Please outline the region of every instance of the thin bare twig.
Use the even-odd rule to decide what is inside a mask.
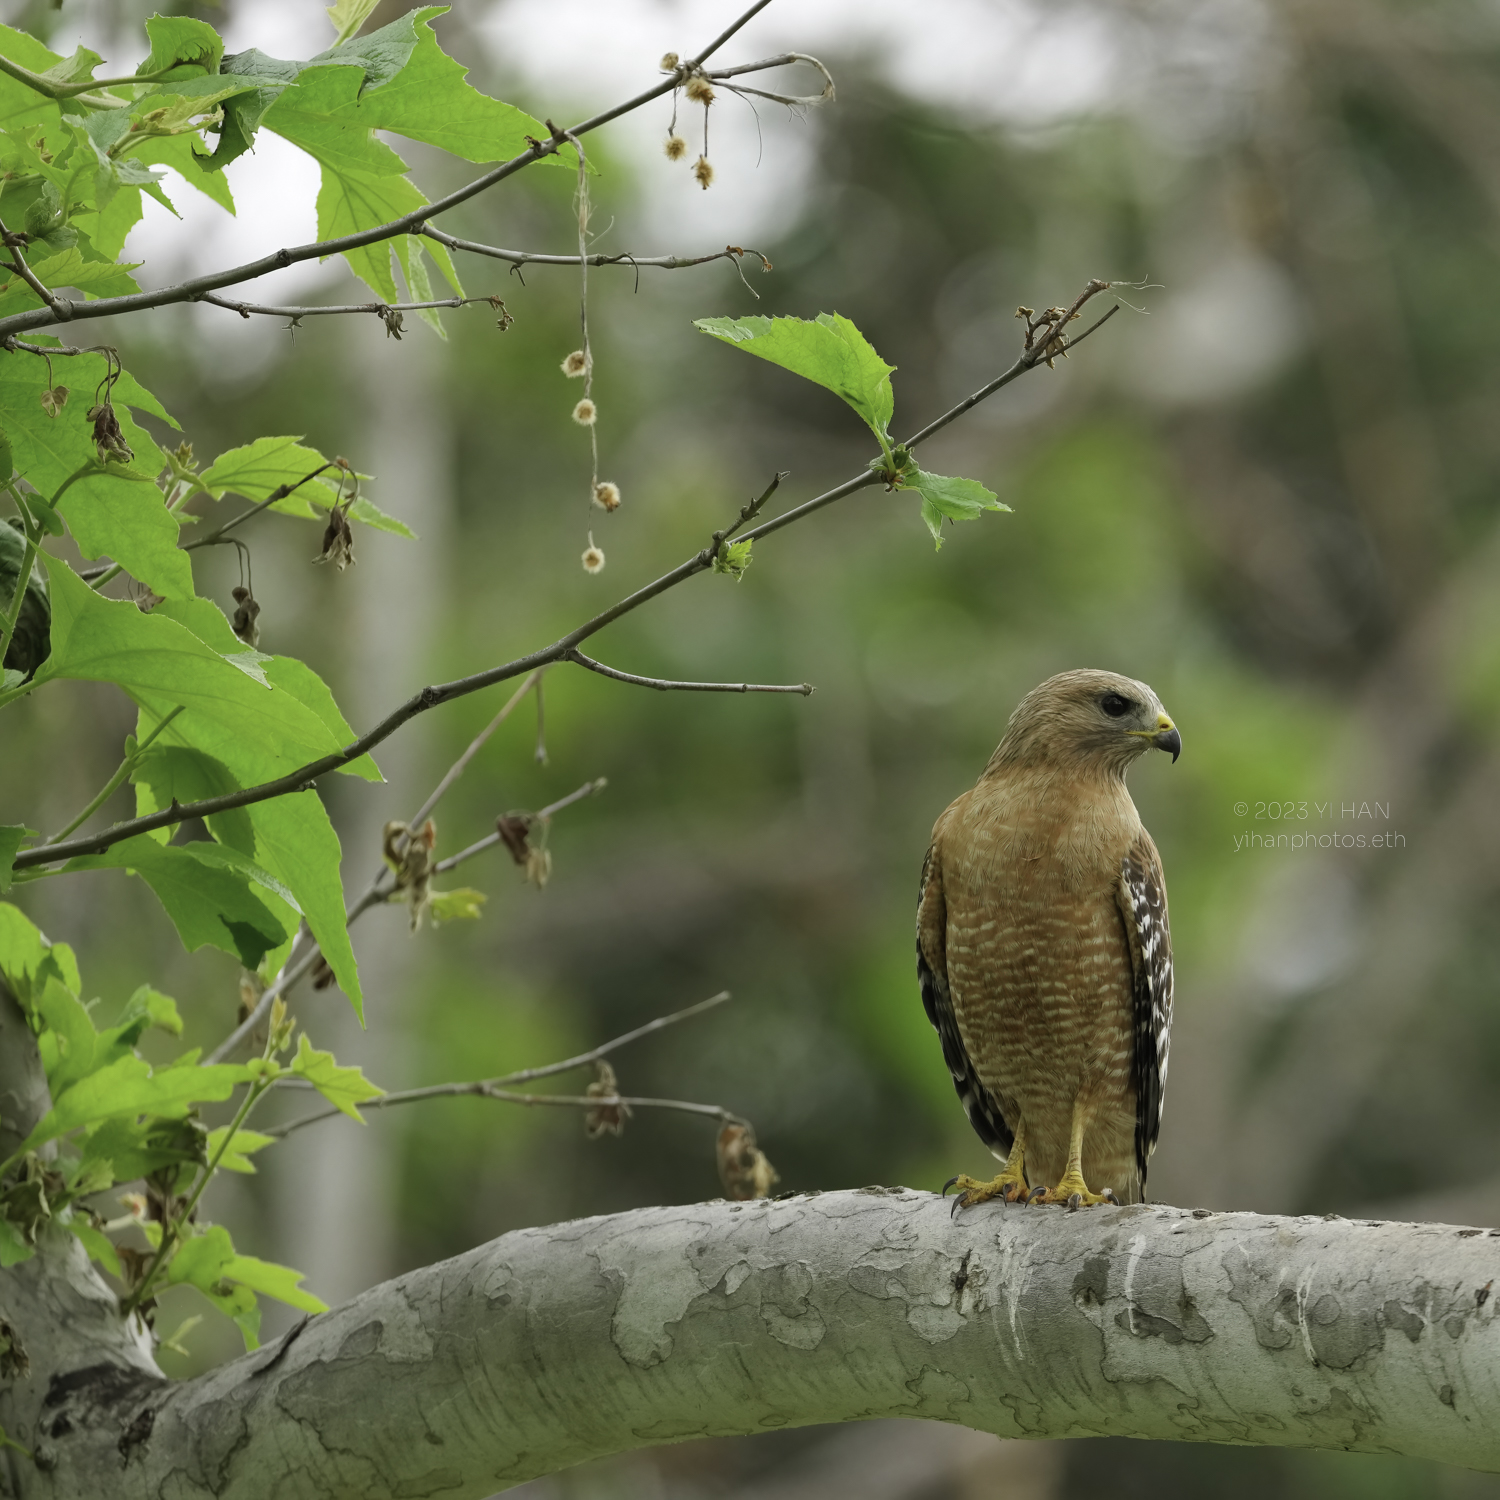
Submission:
[[[533,822],[545,822],[557,812],[602,790],[608,785],[607,778],[601,777],[586,783],[574,792],[530,815]],[[489,835],[451,856],[437,863],[433,868],[433,875],[444,873],[500,842],[502,836],[497,832]]]
[[[595,267],[624,264],[636,267],[671,269],[691,268],[721,259],[735,259],[748,255],[756,256],[767,271],[772,267],[769,259],[760,251],[731,245],[721,251],[694,257],[663,256],[642,258],[625,251],[617,254],[557,255],[509,250],[459,238],[425,224],[419,232],[451,249],[475,253],[517,265],[543,265],[578,266],[581,260]]]
[[[804,108],[830,101],[836,97],[834,81],[827,67],[818,59],[806,54],[788,52],[774,58],[724,69],[706,70],[704,76],[743,96],[752,95],[780,103],[793,108]],[[793,96],[732,83],[726,81],[740,75],[798,63],[808,64],[820,73],[825,84],[819,95]]]
[[[211,292],[203,292],[187,300],[205,303],[235,312],[247,320],[253,315],[287,317],[295,320],[310,316],[360,314],[367,314],[385,318],[388,314],[431,309],[458,308],[482,302],[494,305],[499,300],[491,295],[456,297],[421,302],[387,303],[376,301],[358,304],[336,305],[281,306],[255,304],[221,297]]]
[[[261,994],[256,1005],[246,1017],[204,1060],[210,1064],[222,1062],[263,1022],[274,1001],[292,987],[313,968],[322,952],[304,925],[300,927],[285,965],[275,981]],[[309,945],[299,957],[297,949],[304,940]],[[353,920],[353,915],[347,915],[346,922]]]
[[[208,1056],[207,1062],[219,1062],[229,1055],[263,1023],[276,999],[285,994],[313,969],[322,951],[305,927],[300,928],[287,962],[274,982],[261,994],[252,1010]],[[345,922],[349,927],[370,908],[385,903],[396,889],[393,874],[383,867],[363,894],[346,909]],[[607,783],[606,778],[599,778],[530,816],[536,821],[544,821],[560,810],[602,790]],[[496,832],[434,866],[432,874],[441,874],[501,841]],[[438,800],[436,795],[428,799],[423,811],[423,819]],[[523,695],[518,692],[511,701],[511,707]],[[407,826],[421,826],[418,819]]]
[[[659,690],[748,693],[793,693],[808,697],[815,690],[811,684],[766,685],[745,683],[697,682],[651,678],[621,671],[606,665],[575,650],[568,650],[563,659],[615,680]]]
[[[47,847],[22,851],[14,860],[14,869],[20,870],[80,855],[99,853],[134,835],[307,789],[322,776],[358,759],[420,714],[440,704],[530,672],[558,660],[610,624],[691,577],[710,569],[726,532],[716,533],[713,542],[652,582],[626,596],[549,645],[524,656],[447,683],[424,687],[348,746],[271,781],[121,822],[101,832]],[[769,535],[858,490],[885,482],[881,472],[867,469],[842,484],[744,533],[743,539],[754,540]],[[910,450],[981,401],[1030,370],[1046,357],[1041,346],[1022,355],[1004,374],[958,404],[905,442]],[[1072,348],[1109,319],[1113,311],[1065,347]],[[1098,291],[1108,283],[1090,283]],[[774,484],[756,508],[774,491]]]
[[[698,1015],[727,1002],[732,996],[726,990],[713,997],[652,1021],[596,1047],[560,1062],[483,1080],[442,1084],[389,1093],[362,1103],[361,1108],[371,1109],[434,1098],[474,1095],[525,1103],[556,1102],[570,1104],[609,1105],[641,1103],[645,1107],[685,1108],[694,1113],[715,1113],[728,1122],[744,1123],[716,1106],[684,1104],[679,1101],[638,1101],[634,1099],[522,1095],[505,1092],[507,1086],[527,1082],[588,1066],[631,1042]],[[280,1139],[300,1128],[342,1113],[332,1106],[262,1132]]]
[[[9,352],[24,352],[46,358],[55,357],[70,357],[92,352],[98,352],[97,347],[53,346],[43,346],[24,342],[13,336],[8,336],[0,340],[0,347]]]
[[[444,775],[432,793],[408,822],[408,828],[419,828],[449,789],[463,773],[473,758],[493,734],[500,727],[529,692],[539,685],[545,668],[531,673],[489,723],[475,738]]]

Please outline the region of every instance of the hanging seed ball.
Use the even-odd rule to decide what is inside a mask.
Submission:
[[[608,481],[599,481],[594,485],[593,494],[593,500],[595,504],[607,512],[613,512],[621,503],[621,493],[617,485]]]
[[[584,571],[592,576],[602,571],[605,565],[605,554],[594,542],[591,532],[589,534],[589,546],[583,553],[581,559]]]
[[[572,416],[573,420],[580,425],[588,427],[594,425],[597,417],[597,409],[594,402],[587,397],[578,402],[573,411]]]
[[[562,372],[569,378],[581,377],[586,373],[588,361],[583,350],[575,350],[567,356],[561,365]]]
[[[687,144],[685,140],[674,132],[668,135],[664,143],[664,152],[669,160],[676,161],[683,158],[687,150]]]
[[[693,170],[694,176],[704,190],[707,190],[713,181],[714,169],[705,156],[700,156]]]
[[[715,97],[714,90],[705,78],[698,76],[694,76],[688,82],[686,86],[687,97],[694,102],[707,106],[713,102]]]
[[[659,67],[662,72],[672,72],[676,70],[679,64],[679,55],[675,52],[667,52],[660,60]]]

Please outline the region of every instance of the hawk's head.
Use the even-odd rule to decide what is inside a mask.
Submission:
[[[1181,736],[1152,689],[1144,683],[1105,671],[1085,669],[1066,672],[1048,679],[1026,695],[1013,714],[991,765],[1054,764],[1076,770],[1103,769],[1121,773],[1141,754],[1153,747],[1170,752],[1174,763],[1181,749]]]

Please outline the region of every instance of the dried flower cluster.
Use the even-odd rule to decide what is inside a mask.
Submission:
[[[249,588],[239,584],[230,591],[236,606],[231,622],[234,634],[253,649],[258,647],[260,636],[257,620],[262,608],[254,598]]]
[[[585,1117],[585,1128],[589,1139],[595,1139],[606,1133],[618,1136],[622,1134],[625,1120],[631,1116],[631,1109],[622,1101],[612,1103],[599,1103],[589,1109]],[[596,1062],[597,1077],[586,1089],[586,1097],[602,1100],[611,1099],[618,1100],[619,1092],[617,1077],[612,1067],[607,1061],[601,1059]]]
[[[85,417],[93,424],[93,438],[100,463],[118,462],[127,464],[133,461],[134,453],[126,441],[111,402],[107,400],[90,408]]]
[[[748,1125],[728,1124],[720,1132],[717,1142],[717,1159],[720,1178],[727,1197],[738,1201],[768,1197],[772,1186],[779,1180],[779,1175],[763,1152],[758,1148],[753,1130]]]
[[[407,824],[394,820],[386,824],[383,831],[382,850],[385,861],[395,874],[395,894],[402,894],[409,907],[411,931],[415,932],[420,926],[430,899],[430,882],[435,861],[433,857],[437,836],[435,824],[429,817],[419,830],[411,830]]]
[[[704,118],[702,150],[692,169],[694,178],[705,191],[714,180],[714,170],[708,158],[708,112],[716,97],[715,91],[706,74],[699,70],[688,75],[682,89],[690,103],[703,106]],[[677,90],[674,89],[672,118],[664,144],[664,153],[670,161],[681,161],[687,154],[688,149],[686,140],[677,133]],[[661,62],[662,71],[683,73],[676,54],[668,52]]]
[[[522,867],[523,878],[541,890],[550,878],[552,863],[551,856],[544,843],[540,847],[530,842],[533,819],[527,815],[511,813],[500,816],[496,821],[497,832],[517,865]],[[542,823],[544,840],[547,824]]]

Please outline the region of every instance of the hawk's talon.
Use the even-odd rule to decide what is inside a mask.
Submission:
[[[1076,1212],[1082,1205],[1083,1200],[1081,1193],[1075,1192],[1070,1194],[1067,1201],[1067,1205],[1069,1212]]]
[[[1113,1189],[1109,1187],[1102,1189],[1101,1198],[1112,1206],[1120,1206],[1119,1201]]]
[[[1042,1200],[1044,1200],[1048,1192],[1047,1187],[1038,1185],[1036,1188],[1031,1189],[1025,1200],[1028,1206]]]
[[[958,1190],[950,1217],[955,1217],[959,1208],[967,1208],[998,1198],[1003,1203],[1014,1201],[1012,1194],[1018,1197],[1025,1192],[1025,1180],[1013,1172],[1003,1172],[993,1180],[984,1182],[960,1173],[944,1185],[943,1194],[945,1198],[949,1189],[956,1186]]]

